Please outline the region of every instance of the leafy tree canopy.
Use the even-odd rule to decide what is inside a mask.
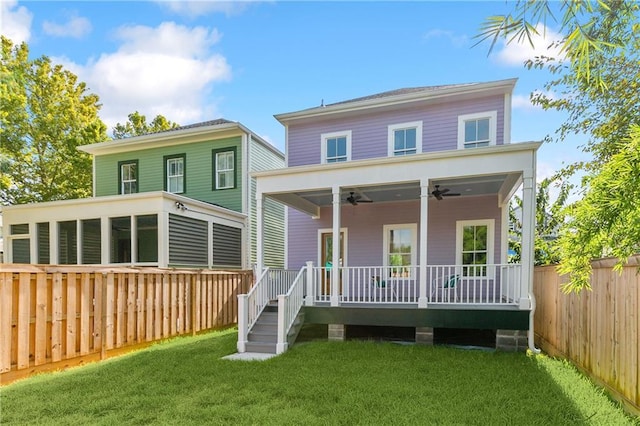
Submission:
[[[621,167],[619,158],[633,160],[629,153],[630,147],[634,146],[635,129],[640,123],[640,3],[626,0],[564,0],[560,2],[521,0],[513,3],[512,14],[488,17],[477,36],[482,40],[491,40],[491,49],[500,38],[507,42],[526,41],[532,44],[541,24],[546,24],[551,21],[558,22],[564,38],[558,42],[564,58],[538,57],[524,64],[529,68],[547,68],[555,77],[545,85],[546,93],[536,93],[531,96],[532,102],[545,108],[566,112],[568,118],[557,131],[557,139],[561,141],[571,134],[585,135],[588,139],[581,148],[592,156],[588,162],[571,164],[560,173],[567,176],[581,169],[585,174],[582,185],[582,193],[586,196],[568,211],[571,219],[563,235],[576,231],[581,239],[564,238],[561,246],[562,270],[572,276],[567,290],[578,291],[589,286],[590,264],[591,258],[609,254],[619,256],[618,268],[627,261],[628,255],[638,251],[638,239],[618,237],[604,244],[601,226],[582,221],[598,219],[597,224],[615,224],[621,218],[633,218],[637,213],[638,205],[622,197],[640,200],[640,184],[623,192],[616,191],[613,185],[637,181],[637,170],[632,167]],[[601,177],[609,169],[615,169],[615,180],[610,181],[608,190],[603,190],[606,184]],[[603,209],[602,205],[609,202],[609,193],[620,199],[616,209]],[[639,222],[630,221],[625,232],[629,236],[638,235]],[[560,10],[561,18],[555,17],[554,10]],[[580,245],[570,248],[569,241]],[[596,185],[602,190],[595,190]]]
[[[158,115],[153,119],[151,123],[147,124],[145,115],[140,114],[138,110],[128,115],[128,120],[125,124],[117,123],[113,130],[114,139],[120,139],[148,134],[173,129],[179,127],[179,125],[166,119],[163,115]]]
[[[560,256],[558,242],[559,232],[565,220],[565,209],[571,186],[565,182],[559,182],[557,178],[547,178],[538,184],[536,196],[536,213],[535,244],[534,265],[545,265],[556,264],[560,262]],[[509,216],[511,225],[509,247],[514,254],[510,257],[510,262],[521,262],[522,210],[522,199],[515,195],[509,207]],[[553,185],[558,185],[558,194],[554,201],[551,201],[550,190]]]
[[[107,140],[106,127],[97,115],[100,107],[98,95],[87,93],[86,83],[78,82],[78,77],[59,65],[53,65],[47,56],[30,61],[28,46],[24,43],[14,46],[12,41],[2,36],[2,57],[0,68],[0,166],[2,173],[0,180],[0,203],[13,204],[86,197],[91,195],[92,177],[92,164],[90,156],[77,150],[78,146]]]

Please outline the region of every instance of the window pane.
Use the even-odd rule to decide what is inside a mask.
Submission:
[[[408,149],[415,149],[416,147],[416,129],[407,129],[405,132],[405,141],[406,139],[405,147]]]
[[[343,157],[347,155],[346,140],[345,136],[344,137],[338,138],[336,142],[337,146],[337,150],[338,156]]]
[[[476,120],[470,120],[465,122],[465,142],[472,142],[477,140],[476,131]]]
[[[489,138],[489,119],[488,118],[484,119],[477,120],[477,140],[488,140]]]
[[[465,226],[463,232],[463,240],[462,251],[470,251],[474,250],[475,246],[475,226]]]
[[[394,142],[394,150],[398,151],[399,150],[403,150],[405,147],[405,134],[403,130],[397,130],[395,131]]]
[[[49,222],[44,222],[42,223],[37,223],[37,245],[38,251],[37,255],[38,257],[37,262],[41,264],[50,264],[50,239]]]
[[[487,227],[485,226],[476,226],[475,229],[476,236],[475,237],[475,250],[486,250],[487,248]]]
[[[335,138],[333,138],[327,140],[327,158],[335,158],[337,155],[337,151],[336,146],[337,142]]]

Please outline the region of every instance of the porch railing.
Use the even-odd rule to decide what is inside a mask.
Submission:
[[[306,286],[306,267],[303,267],[298,273],[295,278],[287,293],[278,295],[278,325],[276,353],[280,354],[287,350],[288,344],[288,334],[294,324],[295,320],[299,313],[304,301],[304,294]]]
[[[405,266],[401,267],[389,266],[340,267],[338,286],[332,286],[332,268],[313,267],[311,276],[313,281],[309,287],[313,302],[331,302],[332,291],[336,293],[339,303],[384,303],[417,304],[420,298],[424,297],[429,304],[452,304],[493,305],[518,304],[522,296],[521,281],[521,264],[494,264],[490,265],[430,265],[426,267],[426,294],[420,295],[420,268],[416,266]]]

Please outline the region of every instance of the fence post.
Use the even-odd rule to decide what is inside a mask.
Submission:
[[[201,272],[199,271],[196,275],[195,280],[191,280],[190,296],[191,302],[191,321],[192,336],[196,336],[196,282],[200,283],[201,279]]]
[[[313,262],[309,260],[306,264],[306,286],[307,286],[306,290],[305,305],[308,306],[313,306],[315,297],[314,290],[315,286],[314,285],[314,277]]]
[[[102,276],[102,283],[101,306],[102,315],[101,328],[101,348],[100,359],[103,360],[106,358],[107,340],[107,281],[107,274],[103,273]]]
[[[278,295],[278,310],[277,333],[276,354],[284,353],[287,349],[286,329],[285,318],[285,312],[286,306],[287,296],[283,294]]]
[[[238,334],[237,349],[240,354],[246,352],[246,346],[248,330],[248,299],[247,294],[239,294],[238,297]]]

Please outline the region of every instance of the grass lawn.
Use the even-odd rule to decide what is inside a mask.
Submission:
[[[640,421],[627,416],[598,389],[566,363],[543,356],[463,350],[447,348],[358,341],[304,343],[295,346],[285,354],[266,361],[249,362],[220,360],[222,356],[235,352],[236,331],[231,330],[177,339],[124,356],[63,372],[38,375],[0,388],[0,425],[65,424],[257,424],[377,425],[381,424],[546,425],[640,425]]]

